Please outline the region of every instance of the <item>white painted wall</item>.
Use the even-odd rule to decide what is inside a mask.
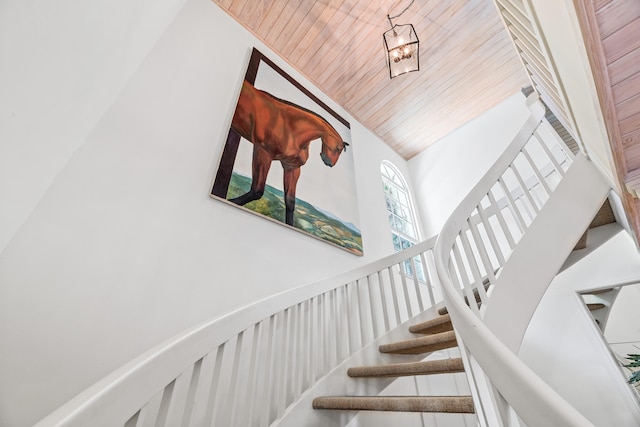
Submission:
[[[92,129],[183,5],[186,0],[165,0],[160,2],[151,0],[117,0],[106,2],[81,2],[66,0],[53,2],[41,1],[3,0],[0,4],[0,52],[2,76],[0,86],[0,253],[39,202],[51,183]]]
[[[628,359],[628,354],[640,354],[640,312],[637,307],[640,307],[640,282],[622,287],[612,305],[608,318],[604,332],[604,336],[608,343],[616,358],[626,366],[632,361]],[[626,378],[639,369],[637,368],[621,368]],[[634,389],[638,394],[638,398],[640,401],[640,383],[634,383]]]
[[[117,1],[118,19],[98,8],[107,6],[57,2],[40,14],[27,2],[2,3],[2,23],[16,21],[8,29],[0,24],[2,50],[9,50],[6,43],[15,43],[14,57],[22,50],[27,73],[17,66],[1,84],[4,93],[10,79],[12,98],[0,98],[3,120],[12,120],[7,138],[3,135],[2,171],[2,210],[25,193],[8,214],[2,237],[8,242],[0,259],[0,426],[28,426],[103,376],[154,345],[195,324],[285,289],[336,274],[393,252],[379,173],[380,161],[388,158],[408,177],[407,163],[325,96],[319,97],[351,121],[359,205],[365,256],[361,258],[208,197],[252,46],[258,47],[308,88],[313,86],[278,58],[209,0],[190,0],[120,92],[119,88],[140,58],[141,47],[131,62],[120,62],[109,55],[122,55],[132,33],[139,31],[145,46],[154,40],[154,32],[130,23],[151,21],[153,30],[162,27],[147,15],[159,13],[150,2],[139,0],[126,7]],[[112,75],[111,60],[118,64],[121,79],[103,86],[96,70]],[[21,26],[32,19],[47,29],[26,36]],[[95,41],[112,34],[119,39],[106,42],[104,50]],[[59,48],[48,54],[37,43]],[[12,141],[7,150],[3,141]]]
[[[525,97],[520,93],[516,93],[486,113],[453,132],[408,162],[412,180],[412,186],[416,195],[417,211],[421,214],[425,237],[430,237],[439,233],[446,220],[475,184],[488,170],[512,140],[531,113],[525,103]]]
[[[614,352],[618,354],[621,358],[625,358],[629,354],[640,354],[640,309],[640,282],[622,287],[613,303],[608,318],[604,332],[605,338]]]
[[[572,252],[567,261],[565,269],[554,279],[538,307],[526,332],[519,355],[537,374],[598,427],[620,426],[629,427],[640,425],[640,403],[632,389],[626,384],[624,376],[614,360],[602,335],[577,292],[593,289],[610,287],[623,282],[640,278],[640,257],[630,236],[616,223],[589,230],[587,249]]]

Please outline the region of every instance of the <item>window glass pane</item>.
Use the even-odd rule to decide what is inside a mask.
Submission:
[[[405,234],[409,234],[407,232],[407,223],[401,219],[397,217],[395,217],[395,224],[394,228],[399,231]]]
[[[391,225],[392,230],[396,230],[395,218],[391,212],[388,212],[388,216],[390,227]]]
[[[412,223],[405,221],[404,224],[403,232],[408,236],[415,239],[418,236],[416,236],[414,231],[415,229]]]
[[[406,249],[412,246],[413,244],[414,243],[409,241],[405,239],[403,239],[401,237],[402,249]]]
[[[424,268],[422,264],[421,260],[419,257],[415,257],[414,260],[416,269],[417,277],[419,281],[426,282],[426,278]]]
[[[399,207],[398,203],[391,197],[388,197],[387,200],[387,210],[392,213],[397,215],[397,214]]]
[[[393,165],[387,162],[383,162],[381,166],[382,181],[385,198],[386,208],[388,212],[389,223],[392,229],[394,249],[397,251],[405,249],[415,243],[418,236],[414,223],[414,214],[407,187],[403,178]],[[420,268],[416,267],[419,272]]]
[[[402,246],[401,243],[400,238],[397,234],[393,233],[392,232],[392,237],[394,248],[395,251],[398,252],[402,250]]]
[[[391,213],[393,212],[393,201],[391,198],[387,197],[385,197],[386,207],[388,212]]]
[[[411,217],[411,213],[409,209],[398,204],[396,206],[396,215],[397,215],[404,220],[408,222],[410,222]]]
[[[409,205],[409,201],[405,192],[398,194],[398,199],[400,203],[404,206],[408,207]]]
[[[387,193],[389,197],[395,201],[398,200],[398,193],[397,189],[391,186],[388,189]]]

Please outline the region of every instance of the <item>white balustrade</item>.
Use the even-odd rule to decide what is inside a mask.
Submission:
[[[543,110],[533,108],[534,112],[506,151],[449,218],[440,235],[434,251],[438,277],[441,282],[445,302],[453,321],[475,400],[480,424],[484,426],[517,426],[521,418],[529,427],[542,426],[591,426],[589,422],[532,372],[484,323],[484,314],[492,302],[491,297],[504,267],[509,263],[510,257],[565,175],[573,162],[573,156],[542,118]],[[502,322],[510,322],[503,317]]]
[[[573,156],[542,117],[541,108],[532,108],[534,112],[502,156],[447,221],[437,243],[431,239],[367,266],[331,279],[283,292],[196,327],[151,350],[100,381],[40,422],[37,427],[71,426],[269,426],[282,418],[288,407],[343,361],[380,337],[438,302],[439,294],[443,294],[455,327],[480,422],[484,426],[513,425],[512,407],[530,427],[545,425],[589,426],[588,422],[525,366],[483,323],[483,314],[492,301],[493,288],[514,251],[569,169]]]
[[[282,417],[288,406],[342,361],[384,334],[435,303],[429,271],[434,272],[432,249],[436,239],[430,239],[403,252],[380,260],[371,265],[332,279],[288,291],[268,298],[188,331],[148,352],[102,380],[40,422],[37,426],[112,426],[123,425],[127,427],[164,426],[267,426]]]

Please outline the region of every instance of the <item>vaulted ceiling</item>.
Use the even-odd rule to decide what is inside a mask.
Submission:
[[[355,118],[388,144],[405,159],[411,158],[452,131],[481,114],[530,83],[514,49],[492,0],[413,0],[368,0],[212,0],[350,113]],[[386,14],[396,15],[410,4],[410,8],[393,24],[413,24],[420,40],[420,70],[389,79],[381,35],[391,27]]]

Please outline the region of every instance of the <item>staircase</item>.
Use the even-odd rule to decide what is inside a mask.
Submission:
[[[225,426],[346,426],[356,411],[397,411],[466,414],[475,413],[481,427],[511,425],[516,413],[528,426],[590,426],[590,422],[515,356],[527,325],[547,287],[611,190],[585,156],[574,157],[542,118],[545,110],[531,100],[532,114],[508,148],[452,214],[438,238],[422,242],[402,252],[328,280],[291,289],[195,327],[154,348],[115,371],[38,423],[37,427],[123,426],[127,427],[220,425]],[[379,396],[394,378],[409,376],[456,376],[464,369],[472,395],[424,396]],[[423,361],[425,354],[458,346],[460,358]],[[447,308],[434,315],[440,291]],[[415,274],[418,262],[426,271],[424,279]],[[350,388],[355,381],[363,387]],[[554,242],[543,247],[541,241]],[[406,340],[407,330],[414,336]]]
[[[349,368],[347,374],[353,378],[395,378],[408,376],[453,374],[464,372],[463,362],[461,358],[457,358],[401,363],[402,355],[411,354],[426,354],[440,350],[457,347],[457,342],[449,314],[441,314],[435,318],[410,326],[409,332],[423,336],[381,345],[378,350],[382,353],[399,355],[398,363],[394,363],[372,366],[361,366]],[[472,396],[344,396],[318,397],[313,400],[313,408],[329,410],[416,412],[439,413],[474,413],[474,405]]]

